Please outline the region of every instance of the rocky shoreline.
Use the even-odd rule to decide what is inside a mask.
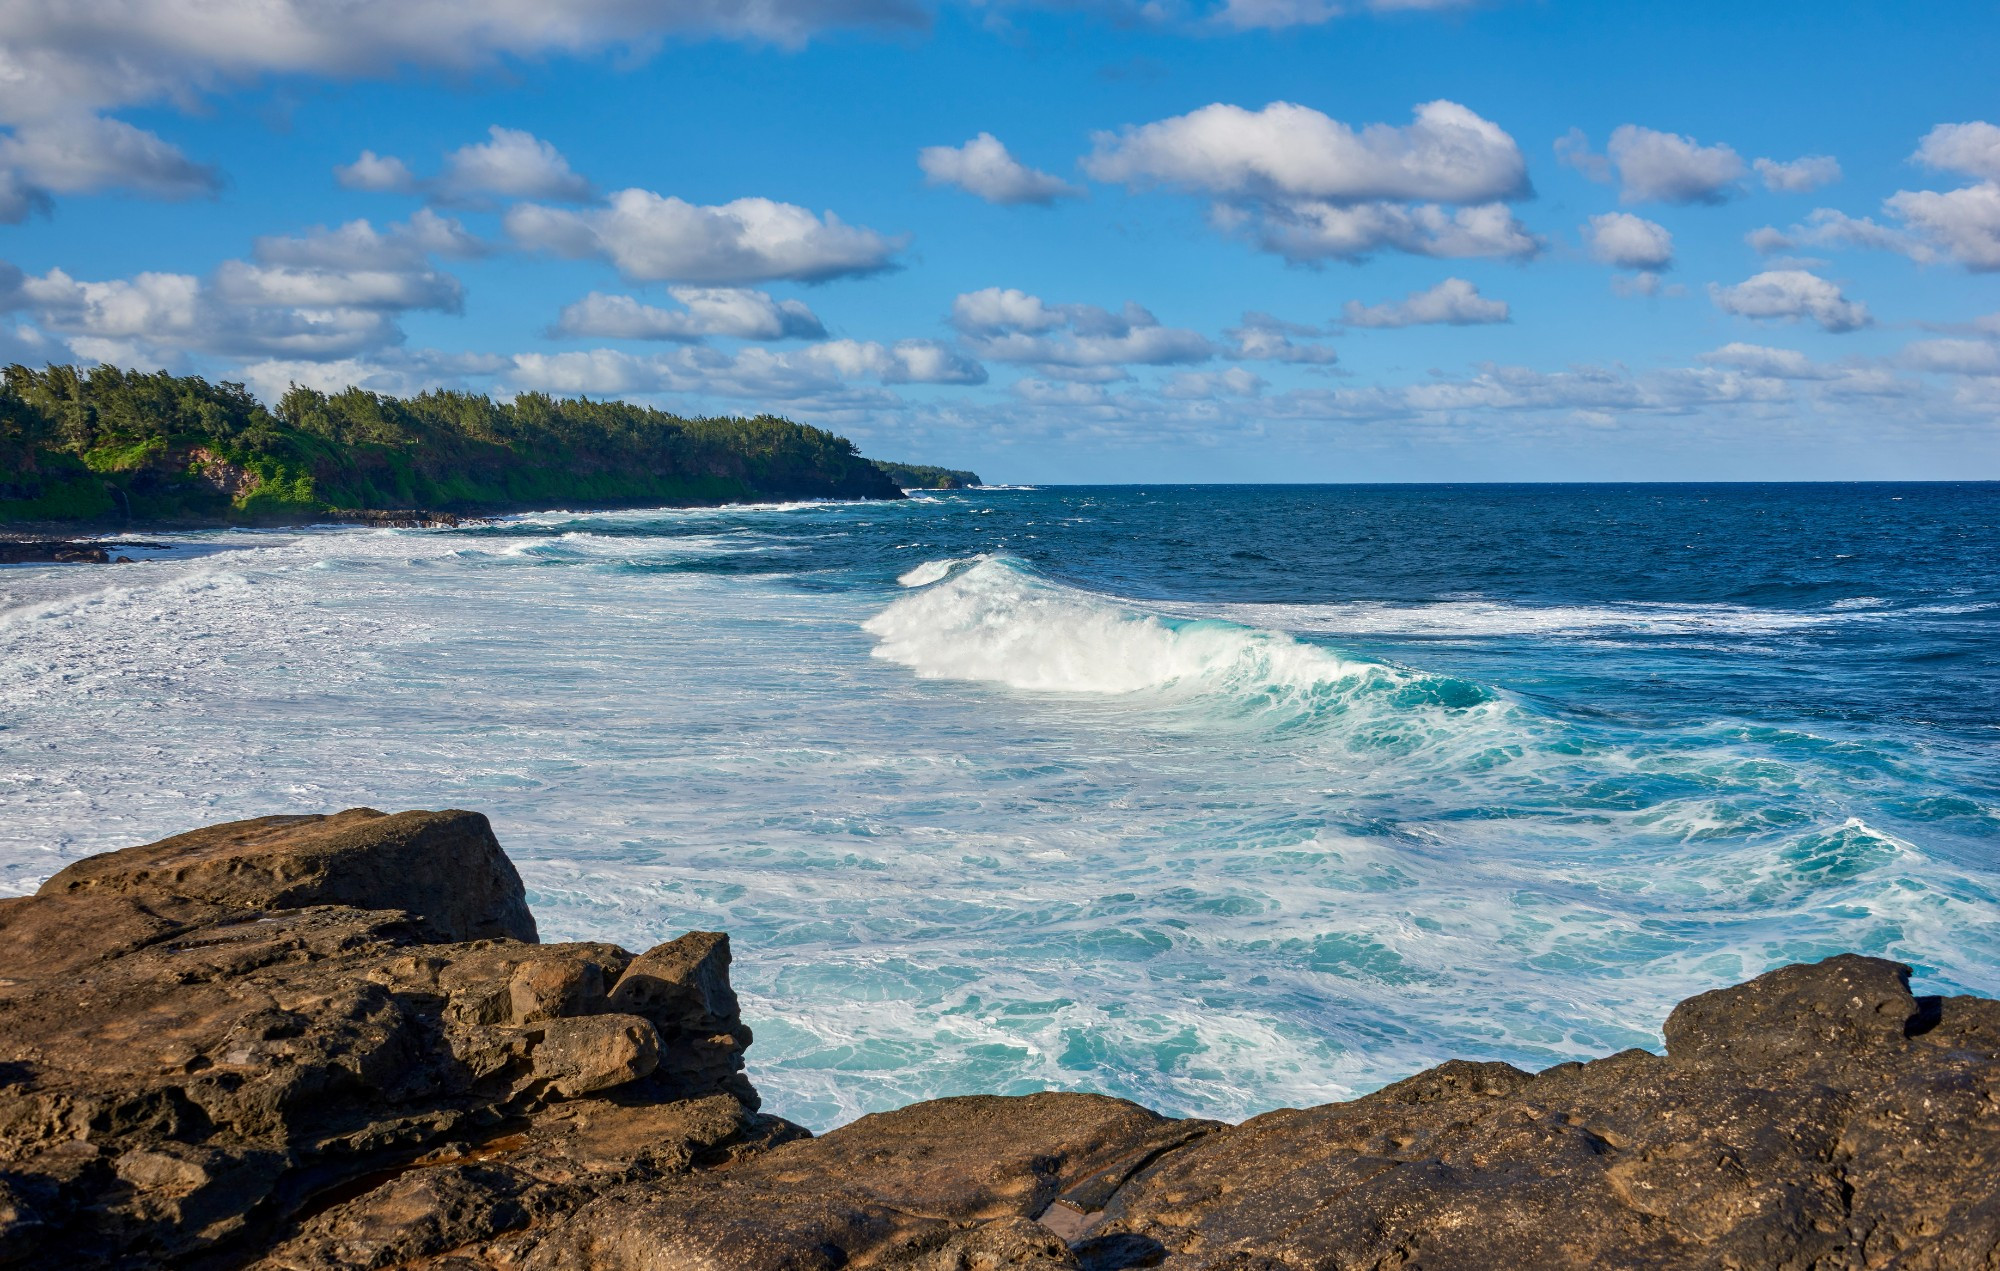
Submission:
[[[637,955],[606,943],[540,944],[517,874],[478,813],[353,810],[329,817],[274,817],[223,825],[71,864],[30,897],[0,901],[0,1263],[23,1267],[489,1268],[684,1271],[1101,1271],[1158,1266],[1187,1271],[1510,1267],[1993,1268],[2000,1253],[2000,1001],[1911,996],[1907,967],[1851,954],[1779,970],[1681,1003],[1665,1022],[1666,1055],[1636,1050],[1531,1074],[1502,1063],[1450,1062],[1352,1102],[1264,1114],[1240,1125],[1167,1118],[1121,1099],[1066,1093],[936,1100],[857,1121],[822,1136],[758,1111],[724,934],[694,932]]]

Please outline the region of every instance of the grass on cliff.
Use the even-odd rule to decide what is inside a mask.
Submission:
[[[564,504],[579,506],[689,505],[772,498],[900,498],[898,486],[838,435],[776,417],[683,418],[635,404],[524,394],[507,403],[472,393],[435,391],[401,399],[354,388],[331,394],[295,386],[269,411],[239,384],[109,367],[50,366],[39,371],[15,364],[0,372],[0,522],[277,524],[344,510],[418,509],[472,513]]]

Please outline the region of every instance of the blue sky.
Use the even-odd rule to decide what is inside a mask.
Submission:
[[[1992,5],[1630,5],[1439,0],[928,4],[920,0],[580,0],[567,6],[451,0],[24,0],[0,16],[0,356],[25,361],[101,360],[243,380],[269,399],[291,382],[406,392],[436,385],[629,397],[687,413],[776,412],[843,431],[874,455],[971,466],[1000,481],[2000,478],[2000,12]]]

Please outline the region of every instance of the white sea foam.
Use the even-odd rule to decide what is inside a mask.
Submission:
[[[1916,962],[1927,991],[2000,990],[2000,907],[1991,870],[1951,859],[1888,806],[1945,787],[1938,755],[1768,724],[1636,725],[1555,708],[1421,669],[1353,658],[1313,640],[1342,632],[1286,620],[1287,608],[1172,610],[1064,585],[970,550],[905,572],[906,588],[808,586],[630,565],[772,547],[755,520],[656,537],[597,514],[469,533],[381,531],[188,536],[241,551],[106,570],[29,570],[0,580],[0,892],[21,893],[76,856],[232,817],[344,807],[470,806],[486,811],[521,870],[546,937],[648,945],[693,927],[733,932],[737,980],[758,1035],[750,1071],[772,1109],[820,1127],[931,1095],[1050,1086],[1105,1090],[1180,1112],[1231,1117],[1360,1092],[1453,1054],[1542,1064],[1648,1043],[1671,1002],[1784,962],[1855,948]],[[1464,600],[1425,620],[1516,629],[1529,619]],[[798,511],[818,533],[853,510]],[[937,538],[897,523],[882,546]],[[1409,619],[1324,605],[1340,621]]]
[[[942,583],[896,601],[863,625],[878,640],[874,656],[906,666],[922,677],[996,682],[1020,689],[1107,694],[1173,689],[1310,694],[1330,686],[1401,679],[1399,672],[1377,664],[1350,661],[1282,634],[1218,621],[1175,621],[1038,577],[1016,560],[988,557],[952,575],[956,561],[929,561],[899,579],[907,588]]]
[[[1241,604],[1203,607],[1202,611],[1250,624],[1296,632],[1341,635],[1490,636],[1514,635],[1587,636],[1654,635],[1658,636],[1767,635],[1887,617],[1874,606],[1839,604],[1827,610],[1778,610],[1725,604],[1679,605],[1636,603],[1609,605],[1539,606],[1474,599],[1415,604],[1360,601],[1325,604]]]

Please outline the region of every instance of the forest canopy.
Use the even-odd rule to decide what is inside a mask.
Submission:
[[[686,418],[636,404],[524,393],[507,402],[468,392],[436,390],[401,399],[356,388],[330,393],[295,385],[269,410],[240,384],[116,367],[11,366],[0,372],[0,520],[167,524],[294,523],[341,511],[417,509],[474,514],[550,506],[702,505],[770,498],[899,498],[899,486],[841,436],[774,416]]]

